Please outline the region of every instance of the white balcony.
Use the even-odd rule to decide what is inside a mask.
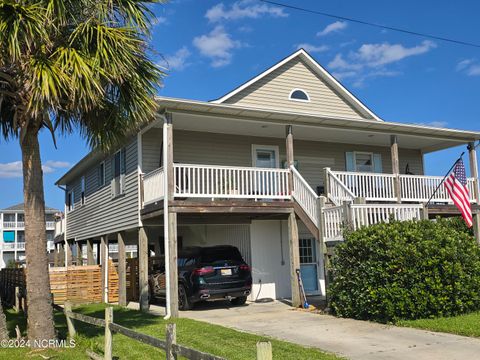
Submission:
[[[398,201],[410,203],[424,203],[428,201],[438,187],[437,191],[431,200],[432,202],[449,204],[453,203],[443,185],[439,187],[444,177],[439,176],[409,175],[401,175],[374,173],[363,173],[339,171],[332,171],[326,168],[327,180],[326,190],[328,198],[338,206],[344,201],[353,201],[354,198],[360,197],[371,202],[396,202]],[[467,185],[470,195],[470,201],[474,204],[474,178],[467,178]],[[396,186],[399,186],[399,196],[396,192]]]
[[[8,229],[15,229],[16,227],[16,222],[14,221],[3,221],[3,228]]]
[[[3,251],[16,251],[14,250],[20,251],[24,251],[25,249],[25,243],[23,242],[19,242],[17,243],[3,243],[2,246]]]
[[[283,169],[208,165],[184,164],[174,164],[174,197],[179,198],[233,199],[264,199],[273,200],[290,199],[289,188],[289,169]],[[163,199],[164,195],[164,180],[165,174],[163,168],[159,168],[143,176],[144,205]]]

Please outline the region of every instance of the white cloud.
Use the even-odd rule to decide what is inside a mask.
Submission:
[[[331,33],[338,32],[345,29],[347,26],[347,22],[337,21],[328,25],[321,31],[317,33],[317,36],[324,36]]]
[[[220,3],[207,10],[205,17],[211,22],[218,22],[224,20],[236,20],[245,18],[256,19],[263,16],[280,17],[287,17],[288,15],[283,8],[278,7],[266,4],[260,4],[256,1],[252,0],[241,0],[233,3],[230,7],[226,6],[222,3]]]
[[[435,48],[436,44],[430,41],[424,41],[418,45],[411,47],[406,47],[401,44],[391,44],[387,43],[373,44],[363,44],[355,51],[351,51],[346,55],[338,53],[327,66],[334,72],[334,76],[340,79],[351,78],[355,79],[354,86],[362,86],[365,80],[369,78],[391,76],[395,76],[401,73],[388,69],[388,65],[398,62],[409,57],[424,54]]]
[[[153,26],[161,25],[166,24],[168,23],[168,19],[166,17],[160,16],[158,16],[154,18],[152,22]]]
[[[22,161],[15,161],[8,163],[0,163],[0,178],[20,178],[23,176],[22,167]],[[70,163],[61,161],[57,161],[49,160],[43,164],[42,168],[44,173],[53,173],[58,169],[70,167]]]
[[[193,45],[199,50],[202,55],[211,59],[211,65],[214,67],[219,67],[224,66],[230,63],[232,58],[232,52],[234,49],[242,47],[242,43],[233,39],[225,30],[223,26],[217,25],[210,33],[193,38]]]
[[[302,43],[294,46],[298,49],[304,48],[303,49],[310,53],[321,52],[323,52],[329,49],[330,48],[326,45],[321,45],[317,46],[312,44],[304,43]]]
[[[479,76],[480,74],[480,63],[475,59],[464,59],[457,64],[456,69],[458,71],[464,73],[469,76]]]
[[[188,60],[190,57],[191,53],[185,45],[174,53],[175,54],[166,55],[163,61],[161,61],[159,65],[169,70],[176,70],[180,71],[189,66]]]

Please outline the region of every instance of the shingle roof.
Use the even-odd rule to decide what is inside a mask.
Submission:
[[[24,209],[24,203],[21,203],[14,205],[4,209],[2,210],[15,211],[23,211]],[[48,211],[60,211],[57,209],[53,208],[46,206],[45,205],[45,210]]]

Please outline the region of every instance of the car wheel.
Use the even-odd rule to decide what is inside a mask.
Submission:
[[[245,296],[241,296],[243,297],[238,297],[231,300],[231,304],[235,305],[236,306],[244,305],[246,303],[247,297]]]
[[[184,285],[180,284],[179,283],[178,292],[178,301],[179,309],[182,310],[189,310],[192,308],[192,304],[189,300],[186,290]]]

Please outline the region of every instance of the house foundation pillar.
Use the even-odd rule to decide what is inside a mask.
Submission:
[[[67,240],[65,242],[66,247],[65,248],[65,266],[72,266],[73,259],[72,248],[73,243]]]
[[[126,233],[122,232],[117,233],[118,247],[118,279],[119,277],[118,284],[118,301],[120,306],[127,306],[126,285],[126,257],[125,238],[125,234]]]
[[[292,304],[293,307],[300,307],[302,302],[301,300],[300,293],[297,271],[301,270],[300,269],[299,242],[298,227],[295,212],[291,211],[288,218],[289,249],[290,251],[290,278],[291,282]]]
[[[89,239],[86,241],[87,249],[87,265],[95,265],[95,262],[93,248],[93,239]]]
[[[168,260],[170,265],[169,268],[169,278],[170,306],[170,317],[178,317],[179,306],[178,301],[178,272],[177,259],[178,255],[177,234],[177,213],[170,212],[168,215],[169,227],[169,232],[168,245],[169,249],[168,254],[169,258]]]
[[[469,156],[470,174],[473,179],[473,197],[477,205],[480,205],[480,195],[479,182],[478,175],[479,177],[478,168],[478,164],[476,150],[474,142],[470,142],[468,145]],[[480,214],[474,212],[473,217],[473,228],[476,241],[480,246]]]
[[[82,243],[77,241],[76,243],[75,241],[76,249],[76,265],[79,266],[83,266],[83,258],[82,247]]]
[[[100,248],[100,263],[101,267],[102,285],[102,298],[104,303],[108,303],[108,292],[109,294],[108,285],[108,261],[109,257],[108,244],[108,238],[106,235],[101,237]]]
[[[149,307],[148,280],[148,238],[145,227],[140,227],[138,234],[138,260],[139,282],[139,303],[141,311],[148,311]]]

